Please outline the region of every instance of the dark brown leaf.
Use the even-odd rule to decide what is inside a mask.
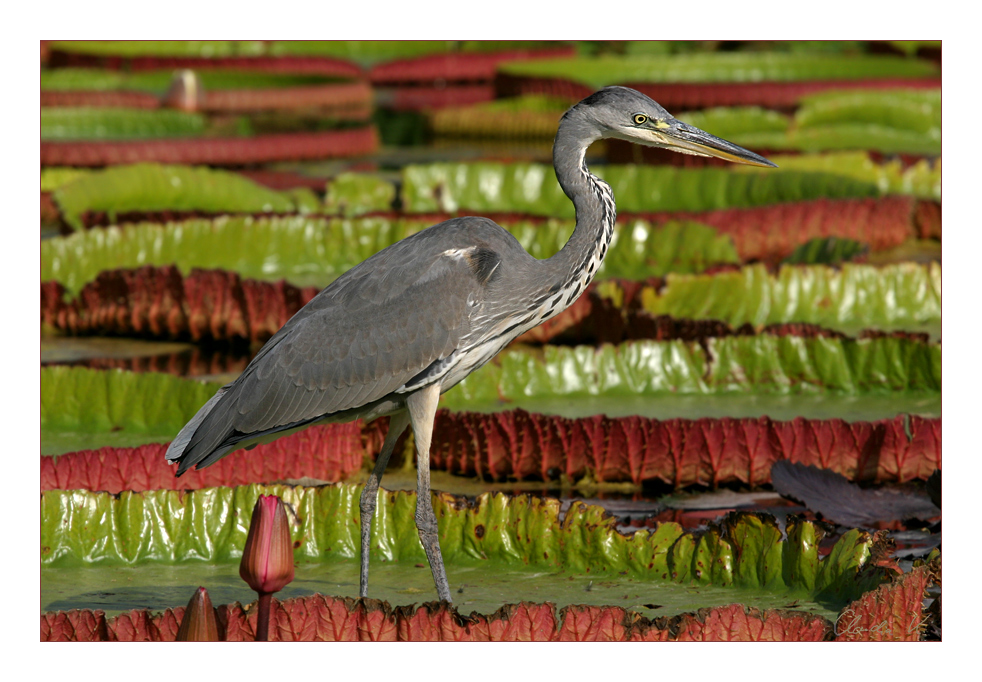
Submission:
[[[925,495],[910,491],[891,488],[863,489],[836,472],[811,465],[804,465],[784,460],[775,463],[771,470],[771,479],[775,489],[781,494],[802,501],[811,511],[822,514],[826,519],[846,526],[867,528],[875,527],[877,523],[915,518],[925,520],[940,516],[941,512]]]

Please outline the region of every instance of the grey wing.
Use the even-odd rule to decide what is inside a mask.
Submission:
[[[453,247],[430,235],[430,239],[407,239],[371,258],[342,276],[298,312],[261,350],[239,378],[207,403],[180,433],[166,453],[167,459],[180,461],[179,474],[194,465],[207,466],[256,435],[286,430],[341,412],[365,406],[394,392],[414,390],[427,384],[431,370],[452,354],[470,328],[469,310],[483,297],[482,281],[490,260],[498,257],[494,251],[479,250],[480,258],[474,258],[475,247]]]

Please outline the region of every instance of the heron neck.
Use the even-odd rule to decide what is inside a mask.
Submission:
[[[565,288],[578,288],[580,294],[594,277],[605,255],[612,237],[616,214],[613,194],[609,186],[590,172],[585,163],[585,152],[589,145],[600,137],[599,133],[589,129],[578,130],[575,121],[564,120],[560,126],[554,146],[553,157],[557,178],[563,190],[575,206],[576,223],[573,232],[565,246],[558,253],[548,260],[549,269],[559,281],[553,283]]]

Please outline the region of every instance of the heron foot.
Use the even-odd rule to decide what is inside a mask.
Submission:
[[[452,602],[449,585],[439,543],[438,524],[431,502],[428,498],[418,498],[417,503],[416,519],[420,540],[428,561],[437,591],[438,597],[441,601]]]
[[[395,414],[390,417],[389,429],[387,433],[380,453],[373,471],[370,475],[360,498],[360,524],[361,546],[359,592],[361,598],[367,597],[372,522],[376,508],[378,490],[381,479],[398,439],[405,430],[409,423],[409,414],[404,411]]]
[[[433,509],[430,488],[430,448],[434,418],[440,395],[440,384],[431,384],[411,395],[407,400],[407,406],[416,441],[417,453],[417,499],[415,519],[420,539],[430,566],[439,599],[448,602],[452,602],[449,586],[439,544],[438,523]]]

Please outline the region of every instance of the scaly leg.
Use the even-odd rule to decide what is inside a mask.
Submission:
[[[382,476],[399,437],[405,430],[409,422],[409,414],[405,410],[390,416],[389,428],[375,466],[366,484],[360,499],[361,550],[360,589],[360,597],[367,597],[369,561],[372,521],[376,507],[378,489]]]
[[[440,384],[432,384],[411,395],[407,401],[408,411],[414,434],[417,452],[417,503],[415,519],[421,541],[428,560],[440,600],[451,602],[450,590],[439,544],[438,523],[431,503],[429,456],[434,419],[440,395]]]

